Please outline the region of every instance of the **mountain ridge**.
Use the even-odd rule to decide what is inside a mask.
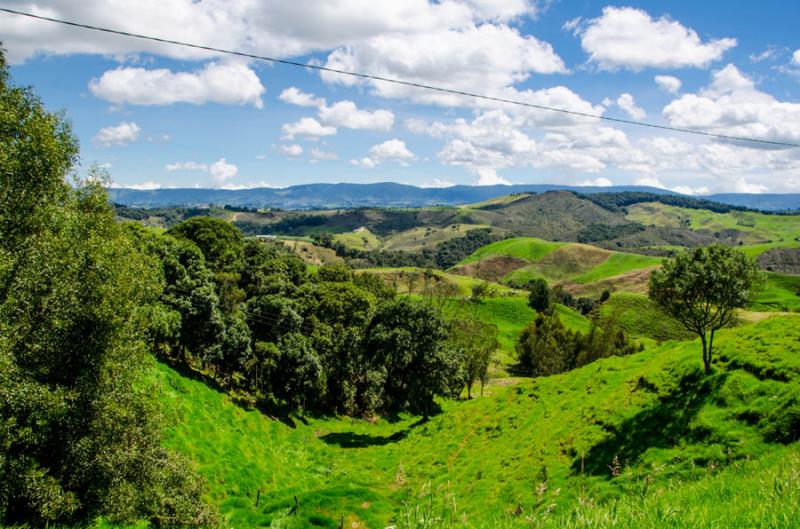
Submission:
[[[112,201],[125,206],[150,208],[157,207],[224,205],[243,207],[295,209],[329,209],[371,207],[397,207],[454,206],[480,202],[504,195],[527,192],[540,193],[548,191],[562,190],[588,194],[632,191],[678,195],[672,191],[646,186],[572,186],[552,184],[528,184],[477,186],[460,185],[442,188],[429,188],[391,182],[375,183],[325,183],[303,184],[281,188],[220,189],[216,188],[166,188],[147,190],[128,188],[112,188],[108,190]],[[800,194],[783,195],[721,194],[704,196],[708,200],[770,211],[792,209],[800,209]]]

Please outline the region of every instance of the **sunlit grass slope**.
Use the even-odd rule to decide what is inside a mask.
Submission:
[[[707,230],[713,232],[724,232],[731,229],[741,233],[740,239],[746,245],[758,245],[758,252],[775,247],[800,246],[800,215],[771,215],[753,212],[744,212],[734,211],[727,213],[717,213],[707,210],[689,209],[657,203],[643,203],[629,206],[626,218],[647,225],[654,224],[658,226],[675,227],[688,227],[693,230]]]
[[[513,512],[548,514],[548,520],[568,515],[582,497],[585,513],[545,527],[788,527],[785,517],[797,510],[797,480],[783,470],[798,458],[795,440],[800,436],[800,318],[780,315],[757,324],[721,332],[717,342],[718,363],[711,377],[703,376],[698,342],[671,342],[633,356],[608,358],[563,375],[523,381],[510,387],[490,386],[484,396],[468,401],[443,401],[443,411],[426,422],[408,416],[392,422],[326,418],[293,419],[293,427],[232,404],[227,397],[162,365],[157,372],[164,385],[160,399],[176,421],[169,443],[191,457],[208,481],[212,500],[220,506],[229,527],[246,528],[280,523],[282,527],[348,527],[383,528],[393,523],[405,504],[423,503],[426,485],[456,497],[459,515],[474,527],[510,527],[510,522],[497,523]],[[715,524],[715,520],[738,521],[730,513],[742,515],[743,525]],[[646,525],[662,520],[674,520],[668,524]],[[619,463],[619,477],[609,471]],[[741,504],[724,505],[738,498]]]

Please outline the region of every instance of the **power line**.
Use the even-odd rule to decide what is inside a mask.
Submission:
[[[79,28],[134,38],[247,58],[360,78],[406,86],[489,101],[582,117],[624,124],[702,136],[732,141],[755,143],[776,146],[798,148],[800,144],[715,133],[606,116],[584,112],[529,103],[521,101],[420,83],[333,68],[317,65],[259,55],[209,46],[190,43],[86,24],[0,7],[0,12],[4,12]]]

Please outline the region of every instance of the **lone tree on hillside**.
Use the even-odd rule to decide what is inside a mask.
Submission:
[[[735,317],[735,309],[744,307],[763,283],[763,277],[755,261],[731,247],[719,244],[680,253],[673,259],[666,261],[660,270],[656,270],[651,276],[649,286],[650,297],[687,328],[698,335],[702,343],[705,373],[710,372],[713,355],[713,341],[715,331],[731,323]]]
[[[539,313],[548,311],[551,305],[551,292],[546,280],[540,278],[529,281],[527,286],[529,291],[528,303],[531,308]]]

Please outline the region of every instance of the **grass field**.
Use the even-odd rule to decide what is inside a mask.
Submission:
[[[480,248],[459,263],[461,265],[477,261],[486,257],[497,255],[504,255],[534,261],[542,258],[551,252],[564,245],[564,243],[546,241],[531,237],[516,238],[508,239],[489,244]]]
[[[371,250],[380,248],[381,242],[379,238],[368,229],[363,227],[353,231],[344,233],[340,233],[334,236],[334,240],[349,247],[364,250]]]
[[[652,301],[646,295],[624,292],[614,293],[600,308],[601,317],[611,319],[629,335],[636,338],[643,338],[659,342],[670,340],[691,339],[695,336],[686,330],[676,321],[665,313]]]
[[[769,215],[760,213],[734,211],[727,213],[717,213],[710,211],[684,208],[657,203],[643,203],[633,205],[628,207],[627,219],[648,225],[653,224],[658,226],[677,227],[686,226],[693,230],[707,230],[713,232],[737,231],[741,233],[736,237],[746,245],[756,245],[748,251],[756,254],[771,248],[800,246],[800,215]]]
[[[766,272],[766,284],[763,290],[757,296],[750,308],[754,310],[765,311],[800,312],[800,276],[797,276]]]
[[[174,422],[168,443],[191,457],[208,483],[211,500],[219,506],[229,527],[386,527],[419,506],[438,505],[433,497],[442,497],[457,510],[458,526],[480,527],[684,528],[754,527],[794,529],[798,510],[798,443],[789,444],[800,387],[800,317],[786,316],[719,333],[715,375],[703,377],[698,342],[671,342],[629,357],[611,357],[563,375],[489,386],[484,396],[468,401],[442,401],[442,412],[426,422],[406,415],[393,420],[365,421],[333,417],[296,417],[282,422],[236,406],[225,396],[162,365],[155,372],[164,385],[159,397]],[[441,527],[416,523],[413,527]]]
[[[626,281],[624,276],[629,273],[654,267],[661,263],[661,258],[643,255],[615,252],[584,244],[551,242],[533,238],[513,238],[486,245],[459,263],[454,269],[465,274],[481,274],[487,268],[480,265],[497,262],[498,257],[515,258],[514,262],[504,263],[510,270],[502,276],[501,282],[521,287],[534,279],[543,278],[552,284],[571,284],[586,285],[619,277],[620,281],[609,281],[599,289],[624,290],[628,287],[638,289],[640,281],[636,280]]]

